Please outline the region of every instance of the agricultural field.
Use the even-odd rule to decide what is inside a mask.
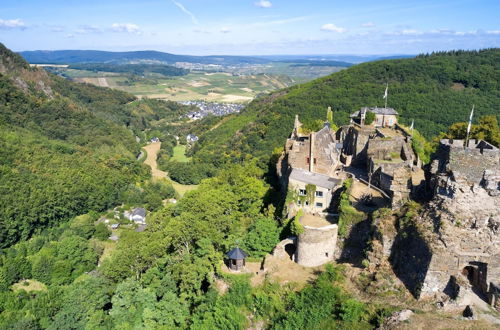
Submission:
[[[60,66],[45,68],[54,73],[59,74],[74,81],[88,83],[103,87],[109,87],[126,91],[140,98],[144,97],[162,99],[174,101],[202,101],[224,103],[247,103],[260,94],[266,94],[275,90],[284,88],[338,71],[345,67],[311,65],[294,63],[272,62],[265,64],[259,64],[225,67],[223,72],[192,71],[184,75],[167,76],[156,72],[145,72],[141,75],[133,74],[133,72],[107,72],[75,67],[76,68]]]
[[[98,73],[81,70],[68,70],[64,73],[75,81],[89,83],[104,87],[110,87],[126,91],[139,97],[143,97],[163,99],[174,101],[187,101],[200,100],[212,102],[243,103],[248,102],[261,93],[267,93],[277,89],[284,88],[294,84],[294,80],[285,75],[270,75],[266,74],[246,75],[233,74],[224,72],[211,73],[205,72],[192,72],[184,76],[165,77],[159,75],[155,76],[151,75],[143,78],[135,76],[112,73],[98,72]]]

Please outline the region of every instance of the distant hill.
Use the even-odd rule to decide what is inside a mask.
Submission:
[[[228,56],[224,55],[204,56],[178,55],[156,51],[142,51],[114,52],[91,50],[66,50],[48,51],[39,50],[35,51],[24,51],[19,53],[29,62],[36,64],[60,64],[83,63],[128,63],[140,61],[155,61],[167,64],[173,64],[176,62],[185,62],[207,64],[233,65],[242,64],[256,64],[269,62],[269,60],[260,58],[243,56]]]
[[[327,106],[331,106],[334,111],[334,121],[339,125],[348,124],[350,114],[364,106],[383,106],[385,102],[382,98],[386,83],[389,84],[388,106],[395,108],[400,113],[400,122],[409,125],[414,119],[416,128],[428,138],[432,137],[445,130],[454,122],[467,120],[473,103],[476,109],[475,118],[486,115],[500,115],[500,49],[489,49],[478,51],[456,51],[423,55],[408,59],[385,60],[363,63],[322,78],[300,85],[296,85],[273,93],[255,100],[239,114],[227,119],[216,128],[202,135],[192,151],[195,160],[218,164],[225,161],[240,161],[248,154],[265,159],[269,157],[274,148],[281,147],[293,126],[294,117],[297,113],[306,126],[313,127],[325,119]]]
[[[266,59],[273,61],[282,62],[290,62],[297,63],[298,61],[321,62],[335,61],[352,64],[355,64],[372,61],[386,59],[391,59],[412,58],[417,55],[400,54],[386,55],[372,55],[368,54],[364,55],[336,54],[327,54],[325,55],[267,55],[257,56],[255,57]]]
[[[21,239],[26,239],[48,227],[55,226],[76,216],[91,211],[102,211],[116,205],[122,193],[138,180],[149,176],[149,169],[135,160],[141,146],[135,140],[134,131],[146,129],[151,121],[170,116],[177,118],[189,108],[176,103],[157,100],[138,100],[132,95],[119,91],[71,82],[62,78],[49,74],[43,69],[31,67],[22,57],[0,43],[0,248],[6,247]]]

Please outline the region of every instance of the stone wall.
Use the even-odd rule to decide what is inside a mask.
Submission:
[[[297,243],[296,262],[302,266],[311,267],[319,266],[323,264],[334,260],[335,248],[337,239],[338,227],[336,224],[318,228],[304,226],[304,232],[297,237]]]

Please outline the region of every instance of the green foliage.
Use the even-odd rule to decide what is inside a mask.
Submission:
[[[429,163],[431,154],[435,151],[435,146],[427,141],[420,133],[419,131],[415,130],[413,130],[412,141],[412,147],[413,151],[417,154],[423,163],[424,164],[425,164]]]
[[[477,125],[473,124],[471,127],[470,137],[468,138],[475,139],[480,139],[485,140],[490,143],[500,148],[500,130],[498,122],[497,117],[491,115],[489,116],[485,116],[480,118]],[[454,139],[465,139],[466,137],[467,127],[468,123],[464,122],[458,122],[460,123],[455,123],[450,126],[444,137]]]
[[[365,120],[365,124],[367,125],[371,125],[374,121],[376,117],[374,113],[370,111],[367,111],[366,113]]]
[[[218,164],[226,162],[239,162],[249,154],[262,159],[265,165],[274,148],[282,146],[292,130],[295,116],[297,113],[307,129],[318,128],[316,121],[324,121],[324,111],[329,105],[334,104],[335,122],[340,125],[349,124],[349,115],[362,107],[372,105],[382,105],[382,98],[385,82],[388,81],[391,95],[388,106],[395,108],[399,113],[399,123],[408,124],[414,119],[416,127],[424,137],[429,138],[438,134],[460,118],[467,119],[472,104],[476,104],[476,112],[479,116],[490,115],[498,116],[499,101],[497,72],[500,61],[500,49],[489,49],[480,51],[458,51],[425,55],[410,59],[387,60],[363,63],[322,78],[300,85],[293,86],[253,101],[237,116],[231,116],[218,127],[201,135],[193,154],[194,160]],[[454,84],[462,84],[464,89],[456,89]]]
[[[170,161],[161,168],[168,172],[171,179],[182,184],[198,184],[204,179],[212,177],[216,174],[216,169],[210,164],[204,163],[200,163],[180,162]]]
[[[338,233],[340,237],[345,237],[348,232],[348,228],[353,224],[357,223],[365,218],[365,214],[355,209],[351,204],[349,199],[350,195],[350,189],[352,185],[352,178],[346,179],[343,184],[343,192],[341,193],[339,207],[339,215],[338,226],[339,228]]]
[[[159,209],[162,205],[162,200],[175,197],[175,190],[171,184],[164,180],[149,180],[140,185],[129,185],[126,191],[122,193],[121,197],[125,204],[135,206],[145,206],[148,210],[153,211]]]
[[[102,223],[97,224],[95,228],[95,230],[94,237],[95,237],[100,240],[103,241],[107,240],[111,235],[112,234],[110,229],[109,229],[107,225],[101,222]]]
[[[260,216],[250,226],[244,241],[244,246],[247,252],[249,252],[250,256],[257,257],[261,257],[271,252],[279,241],[280,230],[278,227],[277,221],[269,217],[264,217]]]
[[[307,184],[305,188],[306,188],[306,201],[310,204],[308,205],[313,205],[315,198],[316,189],[317,189],[316,185],[312,184]]]
[[[300,219],[304,214],[302,209],[300,209],[295,216],[292,221],[290,225],[290,229],[292,234],[296,236],[300,235],[300,234],[304,233],[304,228],[302,224],[300,223]]]
[[[366,315],[364,304],[349,297],[337,286],[332,284],[343,279],[336,280],[337,273],[330,264],[324,273],[320,274],[314,284],[305,287],[302,291],[291,297],[285,312],[278,315],[276,322],[273,328],[278,329],[305,329],[328,328],[338,328],[340,324],[339,320],[349,322],[349,327],[356,328],[361,326],[361,321]]]
[[[123,64],[101,63],[83,63],[79,64],[72,64],[67,68],[79,70],[84,70],[96,72],[106,72],[129,73],[135,75],[140,75],[142,76],[149,73],[157,73],[166,76],[179,76],[186,75],[189,71],[181,68],[173,67],[175,66],[152,64]]]

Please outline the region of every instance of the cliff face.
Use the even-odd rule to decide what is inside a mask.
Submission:
[[[468,148],[463,148],[463,141],[441,141],[439,156],[433,165],[436,193],[432,201],[426,205],[421,217],[422,222],[432,226],[435,239],[431,240],[432,257],[421,290],[421,297],[435,297],[443,293],[453,298],[462,291],[471,290],[481,295],[494,304],[497,288],[500,283],[500,201],[499,179],[500,174],[498,149],[481,141],[471,141]]]
[[[421,207],[411,203],[405,205],[400,211],[394,225],[396,235],[375,221],[375,241],[379,241],[383,247],[384,255],[389,258],[393,271],[415,297],[445,301],[452,300],[459,304],[463,303],[463,298],[473,293],[500,309],[500,189],[499,152],[497,148],[485,146],[481,141],[471,142],[472,147],[466,150],[458,140],[457,146],[442,142],[439,155],[433,165],[433,176],[432,183],[435,188],[435,194],[432,200]]]
[[[13,83],[25,93],[34,92],[40,92],[51,99],[54,94],[50,86],[51,84],[51,80],[47,73],[43,70],[38,68],[32,67],[19,55],[7,49],[4,45],[0,43],[0,75],[4,75],[9,76]]]

